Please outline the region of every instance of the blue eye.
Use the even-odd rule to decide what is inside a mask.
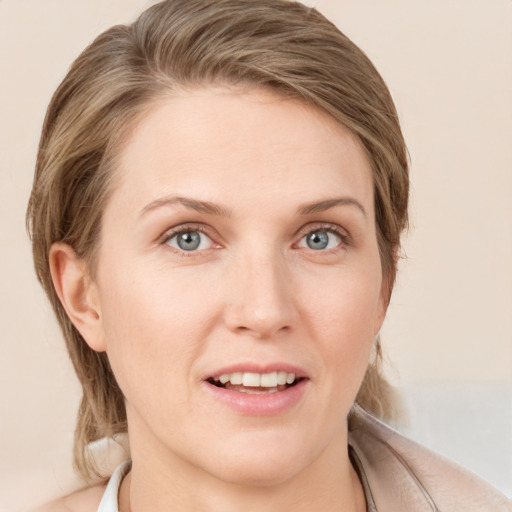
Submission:
[[[190,230],[188,231],[183,231],[175,234],[167,239],[166,244],[176,249],[188,252],[207,249],[211,246],[212,240],[207,235],[200,231],[196,230]]]
[[[320,251],[328,249],[332,249],[338,247],[342,241],[341,237],[337,234],[329,230],[323,229],[319,229],[312,231],[303,237],[299,244],[300,247],[306,247],[313,250]]]

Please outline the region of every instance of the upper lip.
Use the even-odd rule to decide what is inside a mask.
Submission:
[[[204,380],[214,378],[218,378],[222,375],[236,373],[244,373],[248,372],[253,373],[266,374],[274,372],[282,371],[295,374],[297,379],[300,378],[308,378],[307,372],[298,366],[291,364],[278,362],[267,364],[260,364],[252,362],[245,363],[238,363],[224,367],[205,376]]]

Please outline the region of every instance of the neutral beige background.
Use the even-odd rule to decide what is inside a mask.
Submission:
[[[392,363],[390,375],[402,388],[410,407],[410,433],[471,467],[508,493],[512,490],[512,0],[319,0],[316,5],[367,52],[391,87],[401,117],[412,160],[412,228],[405,245],[401,272],[382,337]],[[70,465],[71,437],[79,392],[57,328],[33,274],[29,246],[24,229],[24,212],[30,189],[37,143],[46,105],[71,61],[97,33],[115,23],[130,21],[149,1],[141,0],[0,0],[0,321],[0,511],[22,510],[25,506],[57,495],[74,483]]]

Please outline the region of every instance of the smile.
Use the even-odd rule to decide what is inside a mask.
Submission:
[[[296,384],[299,379],[296,379],[295,373],[289,373],[285,371],[275,371],[268,373],[242,372],[227,373],[223,374],[218,377],[208,379],[209,382],[218,387],[225,389],[251,394],[274,393],[286,390],[287,388]]]
[[[271,371],[256,372],[256,368],[249,368],[253,371],[245,371],[241,368],[226,369],[213,376],[208,377],[203,381],[208,394],[228,408],[245,415],[265,416],[283,413],[300,403],[310,382],[309,378],[300,370],[288,367],[288,371],[279,366]]]

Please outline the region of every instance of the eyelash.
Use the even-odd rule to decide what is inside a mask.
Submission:
[[[333,234],[339,237],[341,241],[337,247],[330,249],[318,251],[310,250],[317,253],[330,254],[334,253],[342,249],[346,249],[352,245],[352,240],[348,232],[343,229],[338,225],[329,223],[315,223],[313,224],[308,224],[297,233],[299,239],[299,243],[308,235],[315,232],[322,231]]]
[[[329,249],[316,251],[313,249],[310,250],[317,253],[331,254],[340,250],[348,248],[352,245],[352,240],[350,236],[346,231],[336,224],[324,223],[309,224],[299,230],[294,237],[299,239],[294,243],[295,247],[299,243],[308,235],[314,232],[323,231],[333,234],[339,237],[341,241],[337,247]],[[160,243],[180,256],[185,257],[192,257],[208,249],[190,251],[180,250],[170,246],[168,242],[178,235],[190,232],[198,232],[203,234],[209,238],[215,245],[214,238],[204,226],[199,224],[184,224],[167,231],[161,238]]]
[[[204,251],[205,249],[201,251],[187,251],[174,248],[170,246],[168,242],[173,238],[181,234],[192,232],[198,232],[203,234],[209,238],[214,244],[214,237],[211,236],[208,231],[205,227],[199,224],[184,224],[172,229],[165,232],[161,239],[161,244],[165,246],[176,254],[182,257],[190,257],[197,256],[198,253]]]

